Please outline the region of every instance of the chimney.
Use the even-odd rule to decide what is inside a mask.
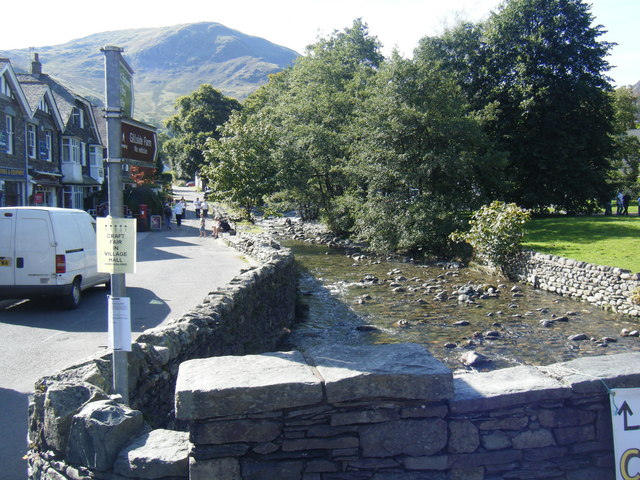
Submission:
[[[36,75],[38,76],[42,74],[42,65],[39,60],[39,55],[38,53],[34,53],[34,57],[32,62],[31,65],[31,73],[32,75]]]

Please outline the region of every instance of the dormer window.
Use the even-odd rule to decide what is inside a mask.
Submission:
[[[1,74],[0,79],[0,93],[9,97],[13,97],[12,91],[6,76]]]
[[[72,124],[77,127],[84,128],[84,111],[78,107],[74,107],[72,113]]]
[[[38,109],[45,113],[50,113],[50,111],[49,106],[44,97],[40,100],[40,101],[38,105]]]

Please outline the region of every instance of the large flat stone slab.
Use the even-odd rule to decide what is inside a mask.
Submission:
[[[300,352],[276,352],[257,355],[235,356],[224,356],[186,361],[180,366],[176,386],[176,415],[178,419],[190,420],[212,418],[233,415],[275,411],[283,409],[311,405],[321,402],[323,397],[321,381],[315,376]]]
[[[640,353],[624,353],[622,354],[584,357],[570,361],[554,364],[544,367],[540,367],[546,374],[560,380],[570,387],[577,393],[606,393],[607,389],[618,388],[640,388]]]
[[[390,399],[436,401],[451,398],[453,394],[452,372],[428,352],[423,346],[415,344],[397,344],[362,346],[350,346],[333,344],[309,349],[306,354],[314,364],[324,381],[327,398],[330,403],[376,399]]]
[[[483,373],[462,374],[454,379],[455,395],[450,404],[451,411],[455,413],[461,413],[501,409],[543,400],[563,399],[571,396],[571,389],[558,380],[547,376],[536,367],[524,366],[519,366]]]

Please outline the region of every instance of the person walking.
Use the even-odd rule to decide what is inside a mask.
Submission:
[[[205,218],[206,218],[208,214],[209,206],[205,198],[203,200],[201,203],[201,207],[202,211],[204,214]]]
[[[180,229],[181,227],[182,216],[184,207],[182,202],[178,200],[175,205],[173,210],[176,220],[177,229]]]
[[[186,219],[186,211],[187,203],[184,197],[182,197],[180,201],[182,204],[182,219]]]
[[[617,216],[622,215],[624,211],[623,204],[623,193],[619,191],[616,197],[616,208],[617,206],[616,214]]]
[[[625,193],[623,196],[623,215],[628,215],[628,208],[630,203],[631,197],[628,193]]]
[[[200,213],[201,207],[201,203],[199,200],[199,198],[196,198],[195,202],[194,200],[194,207],[196,219],[201,217]]]
[[[169,203],[170,202],[165,202],[163,208],[163,214],[165,222],[166,228],[167,230],[171,230],[171,225],[172,209]]]

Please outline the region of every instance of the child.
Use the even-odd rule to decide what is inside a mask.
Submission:
[[[205,213],[203,212],[200,216],[200,222],[199,233],[199,237],[206,237],[205,223],[206,219]]]

